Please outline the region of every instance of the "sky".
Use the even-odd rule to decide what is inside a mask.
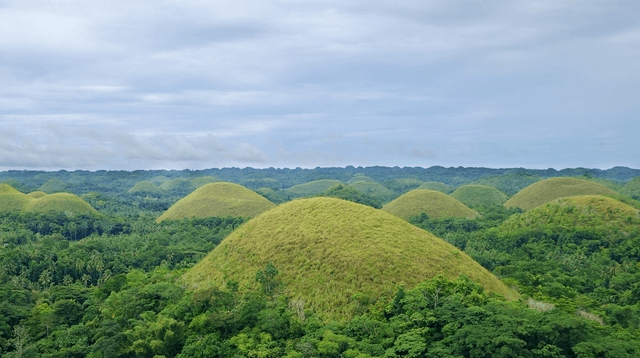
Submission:
[[[447,166],[551,168],[610,168],[614,166],[640,167],[640,1],[454,1],[379,1],[349,0],[304,1],[100,0],[0,0],[0,170],[75,170],[198,169],[232,167],[276,168],[348,166]]]

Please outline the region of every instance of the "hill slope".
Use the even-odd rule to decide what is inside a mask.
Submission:
[[[507,208],[518,207],[525,210],[531,209],[559,198],[566,197],[584,195],[618,195],[615,191],[607,188],[601,184],[585,180],[567,177],[561,177],[557,178],[552,178],[537,182],[525,188],[516,194],[503,204]]]
[[[97,214],[98,212],[86,202],[77,196],[69,193],[55,193],[32,200],[25,206],[25,211],[30,212],[38,212],[42,213],[51,212],[62,212],[76,214]]]
[[[436,182],[430,181],[432,182],[426,182],[420,185],[417,189],[432,190],[438,191],[442,192],[446,194],[450,194],[453,190],[450,186],[440,182]]]
[[[496,206],[503,205],[508,199],[507,195],[496,188],[484,185],[465,185],[455,190],[450,196],[458,200],[469,207],[490,206]]]
[[[318,195],[326,191],[330,188],[336,185],[343,184],[339,180],[327,179],[321,179],[301,184],[295,185],[285,190],[285,193],[295,197],[310,196]]]
[[[244,217],[254,217],[276,206],[274,204],[262,196],[238,184],[223,182],[217,182],[204,185],[177,202],[172,206],[155,221],[159,222],[169,219],[181,219],[191,217],[209,217],[216,216],[223,217],[227,216]]]
[[[19,193],[21,192],[19,191],[11,186],[11,185],[4,183],[0,183],[0,194]]]
[[[325,318],[345,319],[349,317],[355,304],[351,299],[352,295],[359,292],[376,297],[393,293],[400,283],[410,287],[427,278],[442,274],[448,277],[456,277],[463,274],[482,284],[487,290],[509,296],[514,295],[498,279],[452,245],[390,214],[363,205],[332,198],[313,198],[290,201],[251,220],[229,236],[205,258],[184,275],[185,281],[195,287],[220,286],[227,280],[237,280],[242,287],[255,286],[256,272],[271,262],[279,271],[281,280],[291,296],[304,301],[319,311]]]
[[[478,216],[478,213],[472,210],[459,201],[439,191],[418,189],[420,190],[413,190],[404,194],[391,202],[385,205],[381,210],[391,213],[405,220],[425,212],[430,218],[458,217],[471,218]]]
[[[0,193],[0,212],[18,212],[22,211],[29,202],[34,199],[25,194],[18,192],[10,192],[8,193]]]

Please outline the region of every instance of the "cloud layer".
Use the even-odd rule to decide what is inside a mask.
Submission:
[[[494,2],[432,1],[424,3],[375,3],[360,1],[130,1],[3,1],[0,10],[0,169],[96,169],[197,168],[231,166],[280,167],[365,165],[535,167],[610,167],[616,165],[640,167],[639,112],[640,5],[628,2],[574,1]]]

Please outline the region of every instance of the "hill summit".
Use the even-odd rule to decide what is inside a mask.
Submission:
[[[242,217],[254,217],[274,207],[274,204],[262,196],[240,185],[226,182],[214,182],[216,183],[205,184],[177,202],[172,206],[155,221],[159,222],[166,220],[172,220],[193,217],[231,216]]]
[[[615,196],[619,194],[601,184],[586,180],[568,177],[559,177],[543,180],[535,183],[523,189],[516,194],[504,203],[504,206],[509,208],[514,207],[518,207],[525,210],[531,209],[559,198],[565,197],[585,195],[600,195]]]
[[[228,280],[239,282],[241,289],[256,286],[256,272],[271,263],[277,268],[281,280],[290,297],[302,300],[315,309],[325,318],[345,319],[352,314],[355,303],[351,296],[357,293],[378,297],[393,293],[400,284],[411,287],[424,280],[441,274],[450,278],[465,275],[484,286],[486,290],[511,297],[515,294],[493,275],[460,250],[433,235],[406,222],[391,214],[366,206],[334,198],[318,197],[309,199],[298,199],[281,205],[247,222],[226,238],[212,252],[185,274],[184,279],[195,288],[221,286]]]
[[[381,210],[386,211],[403,219],[407,220],[413,216],[419,215],[425,213],[431,218],[459,217],[468,218],[473,218],[479,215],[474,211],[456,199],[439,191],[431,190],[416,189],[408,192],[402,195],[384,206]]]

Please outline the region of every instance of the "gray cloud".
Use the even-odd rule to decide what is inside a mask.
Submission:
[[[354,1],[256,2],[151,1],[65,2],[65,7],[55,2],[13,0],[0,5],[0,140],[0,168],[174,168],[218,166],[417,165],[579,166],[640,165],[640,161],[630,153],[640,153],[640,146],[634,136],[640,129],[637,119],[640,71],[636,61],[640,52],[639,4],[624,2],[576,1],[495,2],[441,1],[395,3]],[[605,149],[590,145],[602,137],[615,144]]]

